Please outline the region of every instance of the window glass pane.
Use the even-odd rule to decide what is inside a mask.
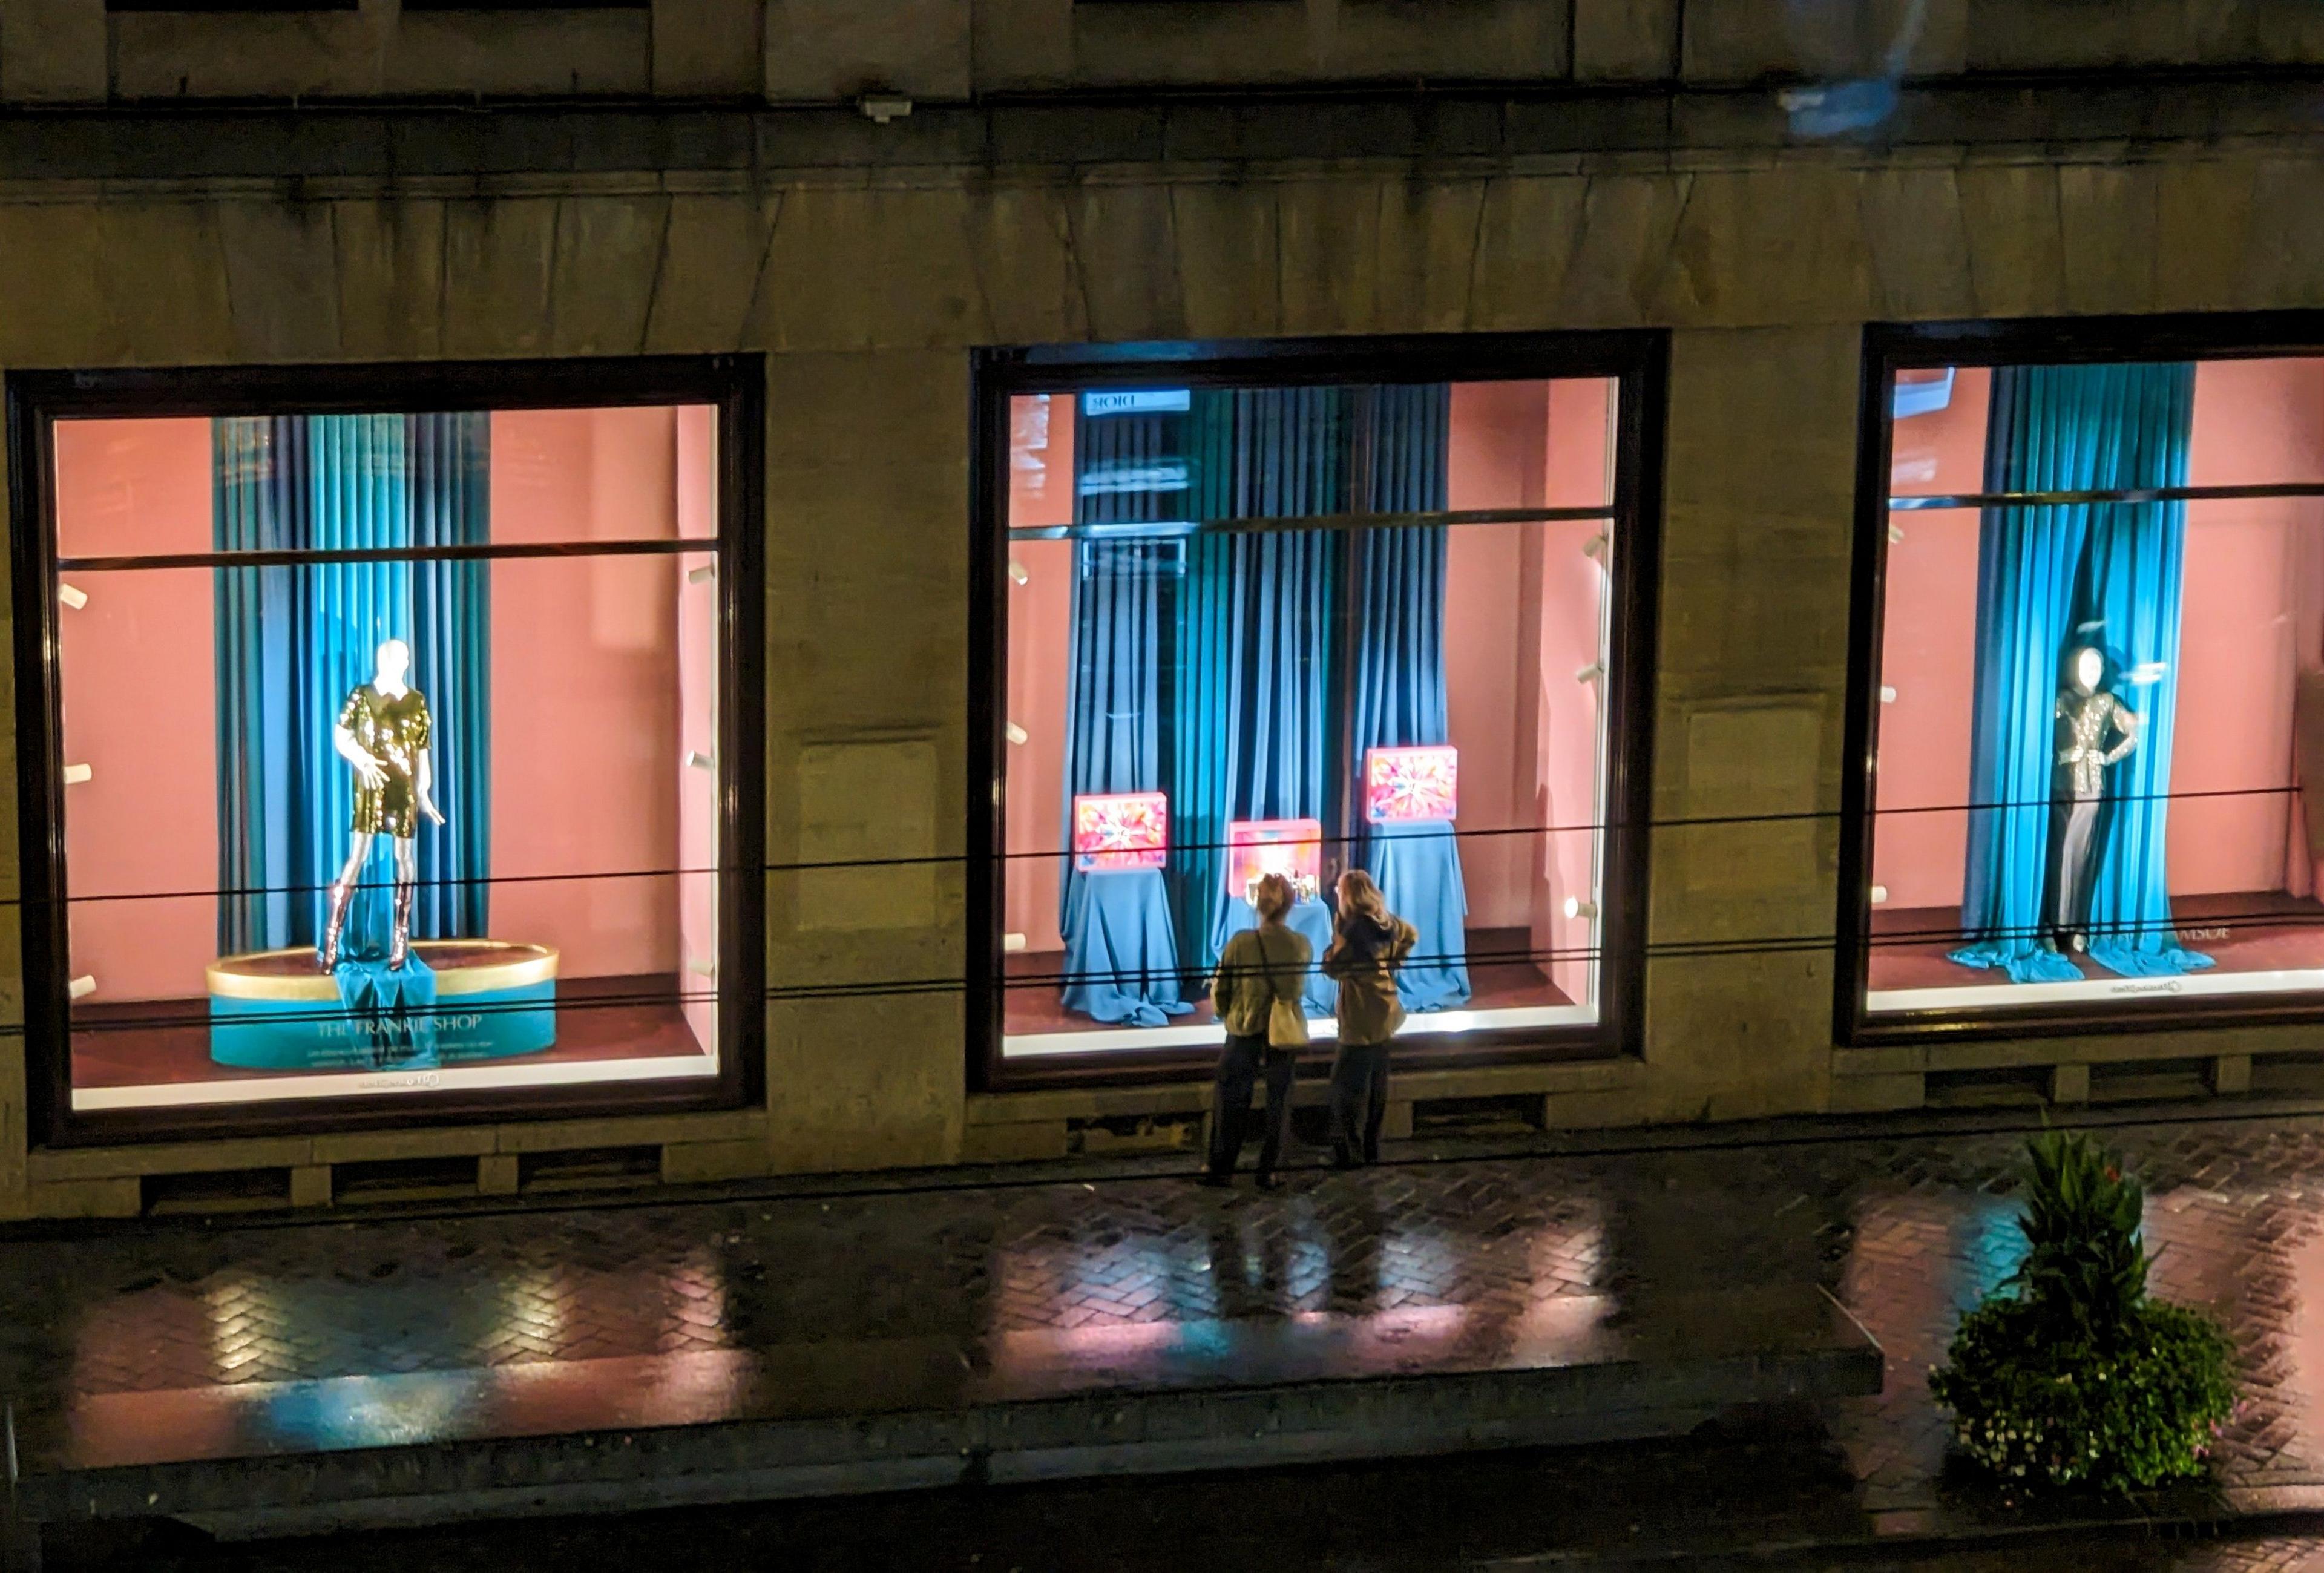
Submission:
[[[1003,1057],[1010,1059],[1214,1046],[1224,1035],[1209,985],[1231,936],[1252,926],[1254,879],[1271,868],[1293,879],[1291,925],[1319,958],[1331,939],[1341,872],[1367,871],[1415,932],[1399,979],[1406,1036],[1582,1026],[1596,1022],[1608,621],[1613,383],[1580,379],[1402,386],[1062,392],[1012,401],[1004,780]],[[1314,1033],[1329,1041],[1335,985],[1313,970],[1302,993]],[[1562,509],[1598,517],[1462,521],[1463,514]],[[1310,529],[1234,529],[1234,520],[1322,518]],[[1365,525],[1364,512],[1449,522]]]
[[[2001,1010],[2234,994],[2284,995],[2324,988],[2324,906],[2318,905],[2310,812],[2299,789],[2303,736],[2324,740],[2324,496],[1891,512],[1884,587],[1868,967],[1869,1010]],[[2098,490],[2161,486],[2273,484],[2316,477],[2324,434],[2324,360],[1961,371],[1950,410],[1899,421],[1895,449],[1939,451],[1954,470],[2003,475],[2015,490]],[[2006,396],[2021,412],[2014,429],[1989,418]],[[2305,776],[2324,782],[2324,755]]]
[[[715,533],[706,473],[680,475],[681,425],[697,443],[713,423],[709,406],[638,406],[438,414],[84,420],[58,424],[57,528],[60,558],[178,555],[284,547],[260,503],[292,495],[404,510],[405,527],[381,545],[591,543],[708,538]],[[198,472],[227,483],[222,495],[184,482]],[[475,517],[471,528],[446,510],[463,504]]]
[[[1011,528],[1020,530],[1087,523],[1314,516],[1404,510],[1415,496],[1446,495],[1443,506],[1460,511],[1608,507],[1613,490],[1607,420],[1612,384],[1604,378],[1402,386],[1214,389],[1111,389],[1018,396],[1010,402]]]
[[[348,561],[300,560],[314,546],[407,545],[418,514],[435,515],[435,540],[499,545],[502,522],[581,516],[656,521],[665,541],[689,510],[713,533],[713,425],[707,407],[408,417],[438,429],[310,455],[314,484],[286,495],[235,464],[240,435],[226,421],[68,421],[58,430],[60,531],[70,530],[76,503],[127,486],[158,515],[201,521],[238,513],[290,556],[264,566],[114,566],[62,575],[58,615],[74,1108],[87,1112],[389,1092],[456,1092],[715,1076],[718,618],[715,550]],[[558,422],[589,434],[588,463],[558,478],[554,510],[536,473],[503,474]],[[430,467],[428,443],[471,444],[464,465]],[[111,525],[118,549],[153,543]],[[317,956],[337,933],[336,967]]]
[[[2185,486],[2324,485],[2324,358],[2286,357],[2206,361],[2197,365],[2193,424]],[[1988,366],[1900,373],[1893,396],[1891,495],[1904,497],[1971,495],[1986,492],[1986,438],[1995,372]]]

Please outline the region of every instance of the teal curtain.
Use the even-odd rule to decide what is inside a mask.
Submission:
[[[1447,531],[1441,525],[1362,531],[1352,541],[1355,657],[1351,771],[1359,781],[1370,748],[1440,745],[1450,741],[1443,644],[1448,561]],[[1414,923],[1419,937],[1397,982],[1404,1003],[1412,1010],[1437,1010],[1465,1004],[1471,996],[1465,939],[1466,901],[1453,825],[1441,819],[1373,826],[1361,822],[1360,791],[1349,795],[1366,861],[1391,910]],[[1447,507],[1450,387],[1435,384],[1365,390],[1366,505],[1375,514],[1437,511]]]
[[[1248,924],[1241,893],[1228,887],[1227,835],[1233,820],[1312,818],[1329,824],[1339,766],[1333,756],[1342,534],[1333,531],[1269,531],[1204,534],[1190,542],[1173,681],[1172,801],[1179,819],[1169,869],[1181,954],[1207,972],[1233,929]],[[1189,440],[1190,512],[1202,520],[1299,517],[1344,512],[1349,500],[1346,389],[1195,390]]]
[[[1074,795],[1167,791],[1161,733],[1167,628],[1176,614],[1176,587],[1185,559],[1178,540],[1077,539],[1071,601],[1064,846],[1070,849]],[[1068,855],[1061,884],[1060,926],[1065,949],[1063,1004],[1103,1022],[1153,1026],[1193,1009],[1183,998],[1165,879],[1153,870],[1081,872]],[[1121,412],[1080,420],[1075,442],[1075,518],[1082,523],[1151,523],[1178,507],[1183,488],[1183,413]]]
[[[2070,650],[2090,643],[2106,651],[2112,691],[2139,717],[2139,745],[2107,774],[2096,841],[2089,921],[2091,958],[2125,976],[2166,976],[2212,965],[2210,958],[2182,948],[2172,927],[2166,885],[2166,834],[2184,555],[2184,503],[2107,503],[1990,507],[1982,517],[1969,835],[1960,964],[2004,969],[2014,982],[2075,981],[2082,975],[2050,936],[2057,880],[2055,707]],[[2032,492],[2163,488],[2185,485],[2192,417],[2194,367],[2182,364],[1999,368],[1995,375],[1986,462],[1987,491]]]
[[[1229,888],[1226,841],[1234,820],[1315,819],[1327,837],[1345,837],[1424,937],[1405,992],[1422,1009],[1468,998],[1461,874],[1450,825],[1404,827],[1370,837],[1339,819],[1357,792],[1364,747],[1446,741],[1443,660],[1444,531],[1426,530],[1264,530],[1147,541],[1084,540],[1076,550],[1066,791],[1167,791],[1173,821],[1167,881],[1169,950],[1186,982],[1168,992],[1153,982],[1164,954],[1126,880],[1067,874],[1062,900],[1071,1004],[1107,1021],[1160,1021],[1213,965],[1229,934],[1250,920],[1240,892]],[[1434,387],[1193,390],[1184,414],[1084,416],[1076,442],[1076,517],[1084,522],[1266,519],[1443,508],[1450,389]],[[1103,988],[1127,973],[1141,988],[1134,996]]]
[[[446,825],[421,822],[418,833],[419,886],[413,921],[415,935],[434,938],[483,936],[488,927],[492,768],[491,602],[488,562],[474,560],[420,562],[413,567],[412,604],[414,671],[433,705],[435,796]],[[490,419],[483,412],[414,414],[406,419],[413,544],[423,547],[483,544],[489,541]]]
[[[413,683],[429,696],[436,733],[431,763],[447,826],[420,828],[420,880],[413,931],[427,938],[485,932],[489,872],[490,592],[484,562],[366,562],[216,569],[216,674],[218,697],[220,949],[226,954],[314,943],[324,928],[328,886],[346,855],[354,776],[334,753],[331,732],[346,692],[371,678],[376,644],[397,636],[414,649]],[[220,551],[356,549],[482,543],[488,539],[489,418],[473,414],[224,418],[214,421],[214,538]],[[383,841],[347,927],[350,957],[385,952],[387,850]]]

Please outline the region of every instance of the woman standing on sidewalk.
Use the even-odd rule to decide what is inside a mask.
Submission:
[[[1332,1077],[1333,1133],[1335,1162],[1344,1169],[1377,1161],[1386,1104],[1390,1040],[1405,1020],[1395,976],[1418,939],[1415,926],[1388,911],[1382,893],[1369,873],[1350,869],[1337,882],[1338,921],[1323,961],[1323,971],[1338,984],[1336,1012],[1339,1049]]]
[[[1269,874],[1259,880],[1252,894],[1259,926],[1232,935],[1224,948],[1212,988],[1213,1004],[1227,1035],[1214,1080],[1210,1147],[1203,1185],[1228,1187],[1242,1145],[1255,1082],[1262,1073],[1268,1091],[1267,1119],[1256,1182],[1262,1190],[1280,1189],[1277,1169],[1286,1143],[1297,1056],[1308,1041],[1302,999],[1314,950],[1308,940],[1284,922],[1295,899],[1292,886],[1280,874]]]

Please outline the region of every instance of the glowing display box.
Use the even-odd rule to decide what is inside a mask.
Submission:
[[[1368,820],[1374,823],[1453,819],[1457,814],[1458,751],[1451,745],[1376,747],[1368,751],[1366,762],[1366,809]]]
[[[1077,794],[1074,800],[1073,848],[1079,871],[1091,872],[1164,867],[1167,857],[1168,819],[1167,795],[1159,792],[1113,794]]]
[[[1322,862],[1322,827],[1314,818],[1259,821],[1231,821],[1229,828],[1229,889],[1240,891],[1246,901],[1252,900],[1259,881],[1268,874],[1279,874],[1290,881],[1299,900],[1317,900]]]

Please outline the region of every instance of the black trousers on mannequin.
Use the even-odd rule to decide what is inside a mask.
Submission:
[[[1334,1155],[1342,1162],[1375,1162],[1379,1160],[1380,1133],[1387,1106],[1390,1044],[1342,1045],[1333,1070],[1331,1094]]]
[[[1274,1173],[1287,1143],[1298,1052],[1295,1050],[1271,1050],[1264,1035],[1227,1037],[1214,1078],[1208,1170],[1215,1176],[1232,1173],[1243,1144],[1255,1085],[1262,1075],[1268,1090],[1265,1128],[1257,1171],[1263,1176]]]
[[[2061,935],[2079,934],[2084,930],[2090,887],[2095,872],[2094,840],[2100,800],[2097,793],[2075,796],[2064,808],[2061,837],[2054,927]]]

